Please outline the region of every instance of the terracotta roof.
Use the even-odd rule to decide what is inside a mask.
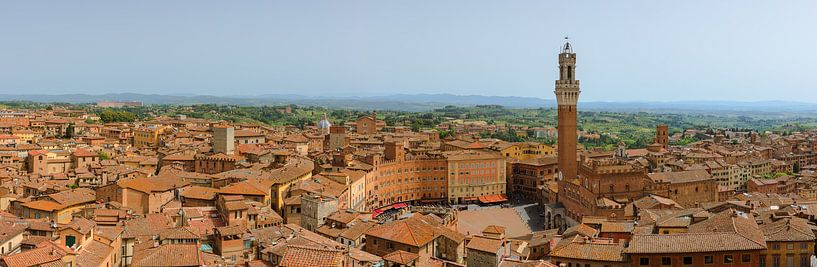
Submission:
[[[419,220],[413,217],[408,219],[398,221],[394,221],[373,227],[366,232],[366,236],[372,236],[408,245],[419,247],[426,244],[435,238],[434,227]]]
[[[343,169],[339,171],[349,176],[349,182],[352,183],[357,181],[363,178],[366,174],[366,172],[362,171],[346,169]]]
[[[548,230],[540,231],[536,231],[526,235],[518,237],[511,238],[517,240],[522,240],[527,242],[529,247],[538,246],[542,246],[548,244],[558,233],[558,229],[550,229]]]
[[[351,212],[348,210],[339,210],[328,215],[326,218],[327,219],[345,224],[349,224],[350,223],[356,219],[360,213],[356,212]]]
[[[815,240],[815,235],[807,221],[807,220],[797,217],[792,217],[790,218],[785,218],[772,222],[761,224],[760,227],[765,237],[766,241],[779,242],[804,241],[811,241]]]
[[[171,173],[163,173],[156,176],[146,177],[142,177],[118,181],[119,186],[123,188],[127,188],[146,193],[170,191],[177,188],[181,188],[189,185],[190,183],[184,180],[180,177]]]
[[[97,157],[98,155],[98,154],[91,152],[85,149],[80,148],[74,151],[74,156],[79,157]]]
[[[620,262],[624,261],[624,246],[622,243],[602,242],[597,242],[585,240],[585,238],[580,236],[575,236],[574,238],[570,238],[560,241],[551,251],[549,255],[553,257],[569,259],[575,259],[597,261],[616,262]]]
[[[711,175],[705,170],[692,170],[688,171],[668,172],[653,173],[649,173],[648,177],[654,181],[660,181],[672,183],[685,183],[701,181],[710,180],[712,179]]]
[[[65,225],[59,228],[62,229],[71,229],[75,230],[80,233],[84,234],[88,234],[89,233],[96,227],[96,223],[93,221],[80,217],[76,217],[72,219],[72,221]]]
[[[110,227],[112,226],[97,226],[95,232],[95,236],[99,236],[104,238],[108,240],[114,240],[123,233],[123,228],[120,226]]]
[[[474,142],[473,142],[468,145],[468,148],[473,149],[479,149],[487,147],[482,143],[478,141]]]
[[[419,258],[418,254],[408,252],[401,250],[397,250],[387,254],[383,256],[383,259],[387,261],[403,265],[408,265],[413,262]]]
[[[195,156],[194,154],[186,153],[175,153],[177,154],[168,155],[162,158],[162,161],[193,161],[195,160]]]
[[[650,194],[634,201],[633,200],[633,205],[640,209],[648,209],[656,207],[660,205],[669,206],[675,208],[680,209],[684,208],[676,202],[671,199],[655,195]]]
[[[346,186],[331,179],[325,177],[321,175],[316,175],[309,179],[303,180],[295,182],[290,188],[290,191],[304,190],[305,191],[326,196],[339,197],[347,190]],[[300,201],[300,197],[298,196],[296,201]],[[290,202],[286,202],[284,203],[290,204]]]
[[[0,221],[0,244],[4,244],[5,242],[18,236],[23,234],[27,228],[26,224],[22,223],[17,223],[13,221],[8,221],[2,220],[4,221]]]
[[[466,236],[465,235],[451,229],[444,227],[435,227],[434,230],[436,235],[445,237],[457,243],[461,243],[465,241]],[[427,216],[431,215],[430,213],[429,215],[425,215]]]
[[[766,247],[765,238],[759,228],[753,216],[749,214],[729,209],[713,215],[708,219],[698,223],[689,226],[689,232],[706,233],[719,232],[734,233],[741,237],[749,240],[761,246]]]
[[[35,246],[41,242],[51,240],[51,238],[49,237],[43,236],[29,235],[22,240],[21,243],[23,245]]]
[[[49,220],[44,218],[45,219],[25,219],[28,224],[28,230],[45,231],[55,231],[55,229],[51,228],[51,224]]]
[[[135,266],[155,267],[164,266],[201,266],[202,264],[199,260],[199,256],[200,252],[199,247],[195,244],[165,244],[149,252],[136,262],[133,262]]]
[[[113,250],[112,247],[96,240],[92,240],[88,242],[82,244],[82,248],[79,252],[76,258],[76,262],[77,266],[100,266],[110,255]]]
[[[164,229],[158,233],[160,240],[175,239],[199,239],[199,236],[188,229],[184,227],[176,227]]]
[[[375,223],[370,221],[371,222],[360,222],[356,223],[339,234],[339,236],[348,239],[352,240],[356,240],[368,230],[376,225]]]
[[[45,241],[37,245],[37,248],[16,254],[5,256],[1,259],[7,267],[23,267],[43,265],[53,262],[58,262],[61,266],[65,265],[61,261],[62,257],[69,253],[65,249],[61,249],[50,241]]]
[[[447,145],[456,146],[456,147],[465,149],[466,147],[467,149],[470,144],[470,143],[466,141],[457,139],[458,140],[454,140],[446,142]]]
[[[207,187],[195,186],[191,186],[186,188],[181,192],[181,196],[185,198],[195,199],[208,200],[215,200],[218,190],[218,189]]]
[[[243,201],[239,200],[237,201],[228,201],[224,203],[224,207],[227,211],[244,210],[251,208]]]
[[[243,137],[261,137],[266,136],[262,133],[257,132],[250,130],[235,130],[234,133],[234,137],[238,138]]]
[[[243,181],[236,183],[231,184],[221,188],[218,193],[224,194],[245,195],[258,195],[262,196],[266,195],[267,191],[260,189],[261,185],[257,182],[253,180],[246,180],[248,181]]]
[[[150,214],[145,217],[136,218],[124,221],[124,225],[123,238],[133,238],[141,236],[152,236],[164,229],[169,227],[170,221],[164,214]]]
[[[466,247],[467,249],[471,249],[491,253],[497,253],[502,246],[504,244],[502,240],[480,236],[474,236],[468,243]]]
[[[734,233],[720,232],[714,233],[691,233],[669,234],[657,235],[659,234],[634,235],[631,239],[629,247],[624,252],[631,254],[658,254],[681,253],[694,253],[709,252],[732,251],[761,250],[766,248],[765,244],[759,244]]]
[[[67,207],[85,203],[90,202],[94,202],[96,199],[95,191],[90,189],[84,188],[79,188],[75,189],[67,190],[52,194],[47,197]]]
[[[499,267],[557,267],[557,265],[551,263],[544,260],[522,260],[505,258],[500,262]]]
[[[337,238],[341,233],[345,229],[339,228],[334,228],[329,225],[326,225],[326,224],[319,227],[315,230],[315,232],[328,237],[333,238]]]
[[[587,237],[593,237],[597,234],[597,230],[592,228],[591,227],[584,224],[578,224],[574,226],[569,228],[568,228],[563,232],[563,236],[565,237],[569,237],[575,235],[579,235]]]
[[[283,141],[291,143],[307,143],[309,140],[305,137],[302,135],[289,135],[284,138]]]
[[[482,232],[483,234],[487,233],[492,234],[505,234],[506,227],[495,225],[488,225]]]
[[[34,156],[43,154],[47,154],[49,152],[46,150],[32,150],[28,152],[29,157],[30,156]]]
[[[297,178],[307,174],[313,171],[314,167],[314,162],[310,160],[301,158],[296,158],[290,160],[286,165],[280,168],[274,169],[265,174],[266,177],[272,177],[272,181],[276,183],[287,183]]]
[[[216,229],[221,236],[235,235],[239,235],[240,236],[248,232],[247,229],[242,226],[238,225],[236,226],[231,226],[217,227]]]
[[[226,202],[244,200],[245,198],[241,195],[220,195],[220,198],[223,198]]]
[[[520,160],[514,163],[517,164],[529,165],[538,166],[553,165],[558,163],[558,158],[555,156],[547,156],[543,157],[539,157],[527,159]]]
[[[600,232],[607,233],[632,233],[634,226],[634,221],[606,221],[601,223],[601,228]]]
[[[21,205],[30,209],[45,211],[49,212],[62,209],[64,206],[56,202],[45,200],[35,200],[37,201],[26,202],[28,203],[24,203]]]
[[[253,260],[246,263],[247,267],[273,267],[275,266],[271,263],[266,261],[260,260]]]
[[[318,267],[337,267],[341,265],[343,258],[343,251],[338,249],[321,248],[290,245],[287,249],[285,254],[280,264],[281,267],[299,267],[303,266]]]

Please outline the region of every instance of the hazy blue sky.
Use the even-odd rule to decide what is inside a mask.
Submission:
[[[24,1],[0,2],[0,93],[95,93],[124,92],[233,95],[292,93],[311,95],[384,94],[399,93],[439,93],[530,96],[553,98],[553,81],[556,77],[556,55],[565,35],[569,35],[578,55],[577,77],[582,80],[583,100],[599,101],[654,100],[792,100],[817,102],[817,1],[711,1],[345,1]]]

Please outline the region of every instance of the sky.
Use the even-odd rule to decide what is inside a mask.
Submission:
[[[557,53],[567,35],[577,54],[577,76],[581,81],[582,101],[773,100],[817,102],[817,0],[768,1],[740,0],[634,1],[547,1],[543,0],[487,1],[480,0],[454,1],[98,1],[70,1],[0,1],[0,94],[118,93],[123,92],[201,95],[233,95],[296,94],[315,96],[354,96],[427,93],[470,95],[526,96],[553,99],[553,82],[557,77]]]

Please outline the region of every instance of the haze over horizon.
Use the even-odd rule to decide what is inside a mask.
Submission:
[[[414,2],[348,1],[273,2],[249,1],[228,4],[210,1],[115,3],[104,1],[46,2],[17,2],[0,4],[0,34],[5,37],[0,47],[0,94],[124,93],[233,96],[239,95],[292,94],[311,96],[355,96],[428,93],[447,93],[459,95],[521,96],[553,99],[553,82],[556,78],[556,55],[567,34],[578,55],[577,76],[582,82],[582,101],[700,101],[704,100],[817,102],[817,33],[817,2],[803,0],[780,3],[759,1],[689,1],[670,3],[646,1],[590,2],[519,1],[498,5],[491,1],[469,1],[467,6],[451,2],[420,3]]]

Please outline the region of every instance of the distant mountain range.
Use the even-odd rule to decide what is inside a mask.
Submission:
[[[242,105],[249,106],[293,104],[297,105],[364,110],[381,109],[412,111],[423,111],[443,107],[447,105],[463,106],[486,105],[498,105],[514,108],[537,108],[542,107],[551,108],[556,106],[555,100],[529,97],[434,94],[398,94],[383,96],[351,97],[308,96],[288,94],[271,94],[255,96],[172,95],[125,93],[95,95],[87,94],[61,94],[57,95],[37,94],[0,94],[0,101],[22,101],[80,103],[94,103],[98,101],[140,101],[147,105],[156,104],[177,104],[181,105],[200,104]],[[671,112],[744,111],[773,113],[778,112],[817,112],[817,104],[791,101],[769,101],[751,102],[729,101],[689,101],[655,102],[642,101],[626,102],[585,102],[579,102],[579,108],[597,111],[656,112]]]

